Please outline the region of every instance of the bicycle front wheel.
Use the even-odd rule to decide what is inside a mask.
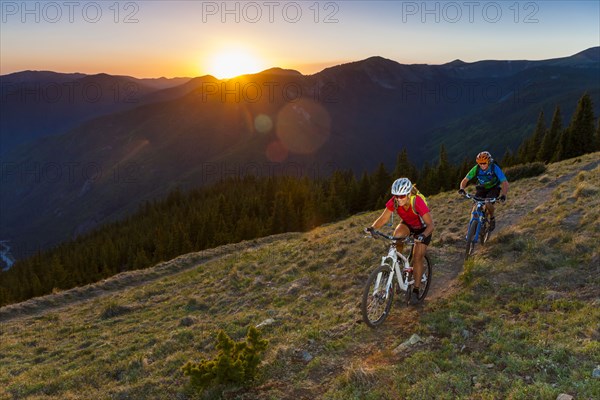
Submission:
[[[476,238],[475,238],[477,230],[478,224],[479,223],[477,220],[473,220],[470,225],[469,228],[466,240],[466,242],[465,260],[467,259],[473,254],[476,242]]]
[[[382,324],[388,316],[393,303],[394,291],[394,281],[392,280],[389,286],[387,286],[393,271],[389,266],[383,265],[380,266],[370,274],[363,291],[361,309],[364,322],[369,326],[374,328]]]
[[[481,245],[483,245],[488,241],[490,233],[489,230],[489,225],[484,221],[480,229],[480,233],[479,237]]]

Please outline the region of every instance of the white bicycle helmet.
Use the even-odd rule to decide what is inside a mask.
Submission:
[[[408,178],[400,178],[395,181],[394,182],[391,189],[391,193],[394,195],[407,195],[411,192],[412,188],[412,184]]]

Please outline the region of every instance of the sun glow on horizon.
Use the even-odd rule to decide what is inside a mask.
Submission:
[[[214,76],[219,79],[227,79],[241,75],[259,72],[262,70],[266,69],[265,63],[247,50],[240,48],[228,48],[216,52],[210,58],[207,68],[208,68],[207,73]]]

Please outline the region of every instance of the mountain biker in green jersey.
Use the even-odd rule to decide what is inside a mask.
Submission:
[[[460,183],[460,188],[458,193],[462,195],[466,194],[465,189],[471,179],[477,178],[476,197],[483,198],[497,198],[503,202],[506,200],[509,184],[502,170],[494,161],[490,153],[486,151],[478,153],[476,160],[477,164],[471,169]],[[489,230],[491,231],[495,229],[494,205],[491,203],[487,203],[486,207],[490,220]]]
[[[412,234],[415,238],[415,242],[413,250],[413,272],[415,280],[410,300],[411,305],[417,304],[426,250],[431,241],[434,225],[430,211],[426,203],[421,196],[417,195],[418,191],[413,186],[408,178],[399,178],[393,184],[391,190],[393,197],[386,203],[386,207],[383,212],[371,226],[365,230],[370,232],[380,229],[390,218],[395,211],[402,220],[395,229],[393,237],[407,237]],[[396,245],[398,253],[402,251],[402,242],[398,241]]]

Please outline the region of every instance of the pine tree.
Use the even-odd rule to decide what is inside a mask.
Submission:
[[[59,258],[58,254],[54,254],[51,259],[51,262],[49,266],[49,270],[51,271],[52,275],[53,288],[57,288],[61,289],[65,287],[65,282],[67,274]]]
[[[599,117],[598,121],[596,133],[595,135],[596,151],[600,151],[600,119]]]
[[[546,131],[543,109],[540,113],[533,133],[521,143],[517,150],[515,159],[512,161],[516,164],[521,164],[536,161],[538,151]]]
[[[417,169],[414,165],[410,160],[407,151],[404,147],[401,152],[398,154],[394,171],[392,174],[392,179],[397,179],[400,177],[405,177],[409,178],[413,183],[417,178]]]
[[[507,148],[502,158],[501,159],[500,164],[504,167],[506,167],[511,166],[515,164],[514,157],[512,151],[508,148]]]
[[[282,233],[291,230],[293,217],[292,215],[293,211],[290,195],[283,192],[278,192],[275,197],[275,200],[271,217],[271,233]]]
[[[559,144],[560,135],[562,130],[562,119],[560,109],[561,108],[557,105],[554,112],[550,128],[546,133],[543,138],[536,156],[536,159],[540,161],[548,162],[552,161],[553,157],[557,151]]]
[[[545,136],[547,131],[544,119],[544,113],[542,109],[539,115],[534,132],[528,145],[526,153],[526,158],[527,159],[523,160],[524,163],[538,161],[537,154],[540,148],[542,141]]]
[[[391,196],[390,192],[392,183],[392,179],[386,169],[384,164],[380,163],[378,167],[371,180],[372,184],[370,197],[373,202],[372,209],[376,209],[383,208],[386,202]],[[393,179],[400,178],[398,177]]]
[[[360,210],[372,210],[372,203],[370,195],[370,190],[371,184],[369,176],[366,172],[364,172],[358,184],[358,192],[356,202],[357,200],[357,208]]]
[[[558,144],[555,152],[553,156],[551,161],[554,162],[563,160],[569,158],[570,146],[570,139],[569,130],[570,129],[566,128],[561,130],[558,139]]]
[[[240,342],[236,342],[232,339],[222,330],[218,333],[216,346],[218,353],[215,359],[211,360],[202,359],[199,363],[188,362],[181,369],[186,376],[190,376],[192,385],[200,390],[216,384],[228,384],[230,383],[239,384],[250,381],[254,379],[263,354],[268,345],[268,341],[261,338],[260,332],[254,327],[249,327],[246,337],[246,341]]]
[[[454,188],[459,187],[459,185],[462,180],[466,175],[468,172],[472,167],[472,166],[468,159],[465,158],[458,168],[456,172],[454,179],[455,184]]]
[[[585,93],[580,99],[575,112],[568,129],[569,131],[569,145],[565,154],[567,158],[578,156],[594,150],[595,149],[594,142],[594,134],[595,130],[594,123],[595,120],[592,100],[589,94]]]
[[[48,293],[42,289],[44,289],[42,284],[36,273],[32,273],[31,276],[30,289],[30,293],[29,297],[36,297],[41,295],[46,293]]]
[[[439,188],[439,184],[437,180],[437,174],[435,173],[433,168],[429,165],[428,161],[425,161],[420,173],[418,182],[419,186],[419,190],[423,193],[432,194],[436,193],[437,188]]]
[[[0,307],[6,304],[9,304],[10,300],[10,293],[4,287],[0,287]]]
[[[555,156],[555,161],[563,160],[569,158],[578,156],[589,152],[594,145],[594,123],[595,119],[593,105],[591,97],[586,92],[579,100],[577,107],[571,119],[571,123],[567,129],[563,131],[559,140],[559,147]]]
[[[447,156],[446,150],[444,145],[442,144],[440,148],[439,161],[437,171],[436,170],[437,178],[438,188],[434,191],[429,194],[437,193],[441,191],[445,191],[449,189],[455,185],[455,183],[451,181],[454,174],[453,168],[450,163]]]
[[[150,261],[145,252],[141,247],[137,251],[135,258],[133,262],[133,268],[135,269],[139,269],[146,268],[150,265]]]

